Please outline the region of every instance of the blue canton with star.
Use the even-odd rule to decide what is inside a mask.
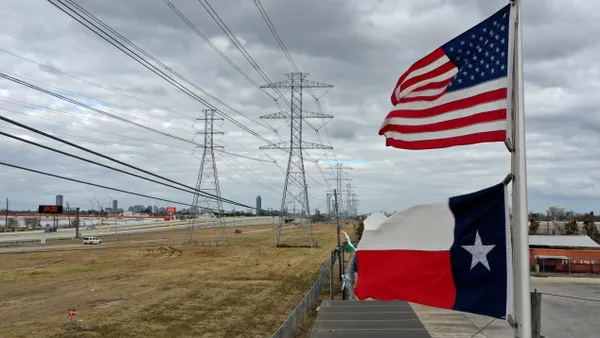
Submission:
[[[458,72],[447,88],[447,92],[455,91],[507,76],[509,36],[509,21],[510,5],[507,5],[491,17],[442,46],[447,56],[458,68]]]

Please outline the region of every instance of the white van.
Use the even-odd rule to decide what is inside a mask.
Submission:
[[[83,242],[84,245],[93,244],[101,244],[102,242],[102,240],[96,237],[84,237]]]

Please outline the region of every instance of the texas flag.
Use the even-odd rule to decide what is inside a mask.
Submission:
[[[357,258],[358,277],[354,291],[358,299],[393,300],[403,300],[424,305],[473,313],[505,319],[508,314],[512,314],[512,260],[510,228],[508,224],[508,209],[506,184],[500,184],[469,194],[452,197],[442,203],[417,205],[387,217],[379,212],[366,218],[364,231],[356,252]]]

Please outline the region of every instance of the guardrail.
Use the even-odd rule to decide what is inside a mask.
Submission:
[[[309,291],[290,314],[287,319],[272,336],[272,338],[284,338],[293,337],[298,327],[312,310],[312,308],[316,302],[318,297],[322,293],[323,286],[329,275],[329,271],[328,264],[322,264],[320,267],[319,275]]]
[[[37,243],[41,243],[41,239],[37,238],[39,239],[26,239],[18,240],[4,241],[0,241],[0,247],[7,246],[13,246],[21,244]],[[65,240],[74,240],[78,239],[73,236],[74,237],[54,237],[46,238],[46,243],[51,242],[53,242]]]

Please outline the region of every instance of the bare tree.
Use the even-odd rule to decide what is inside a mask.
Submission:
[[[40,219],[37,217],[29,217],[24,219],[25,224],[27,228],[30,228],[34,230],[39,226],[40,226]]]

